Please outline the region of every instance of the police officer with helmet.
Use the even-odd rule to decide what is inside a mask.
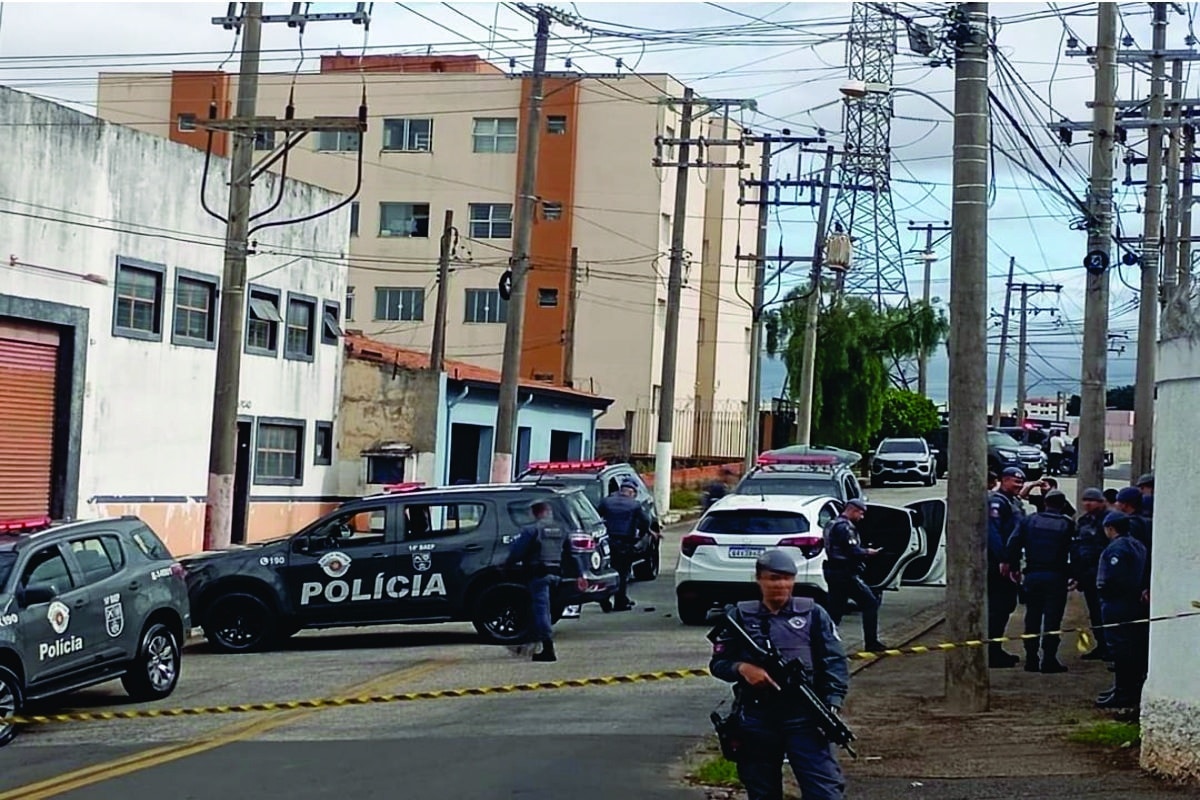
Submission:
[[[1070,559],[1074,588],[1083,594],[1097,643],[1093,650],[1082,656],[1082,660],[1110,660],[1105,640],[1105,630],[1098,627],[1103,624],[1100,599],[1096,589],[1096,578],[1099,559],[1108,542],[1104,530],[1103,521],[1108,512],[1106,498],[1101,490],[1093,487],[1084,490],[1081,497],[1082,513],[1076,521],[1076,535],[1072,542]]]
[[[861,612],[865,649],[871,651],[883,651],[888,647],[878,639],[878,618],[879,598],[860,576],[865,572],[866,559],[877,555],[882,551],[877,548],[863,548],[856,525],[865,515],[867,507],[863,500],[856,498],[848,500],[842,513],[825,528],[824,543],[827,556],[823,569],[828,588],[828,608],[834,623],[840,625],[848,599],[853,599]]]
[[[988,574],[987,578],[988,638],[998,638],[1004,635],[1009,618],[1017,606],[1018,592],[1016,585],[1001,568],[1005,561],[1005,550],[1007,543],[1026,513],[1019,497],[1024,485],[1025,475],[1019,468],[1009,467],[1002,471],[998,490],[991,493],[988,499]],[[989,643],[989,667],[996,668],[1014,667],[1021,659],[1005,651],[1001,643]]]
[[[602,500],[597,510],[600,517],[604,519],[611,550],[611,563],[620,576],[613,611],[628,611],[634,604],[628,596],[628,583],[639,539],[651,533],[651,521],[643,506],[636,496],[638,488],[637,482],[628,478],[622,481],[618,492],[611,494]]]
[[[1144,618],[1146,609],[1142,602],[1143,589],[1147,558],[1146,547],[1132,535],[1129,516],[1118,512],[1110,512],[1102,522],[1109,541],[1099,560],[1096,583],[1101,603],[1104,624],[1119,626],[1106,629],[1106,641],[1114,663],[1115,678],[1113,687],[1097,698],[1096,705],[1101,708],[1125,708],[1138,706],[1146,669],[1148,642],[1148,624],[1126,624]]]
[[[1022,519],[1007,543],[1005,562],[1000,565],[1001,574],[1007,573],[1016,584],[1021,580],[1023,556],[1025,563],[1023,584],[1026,608],[1024,634],[1046,634],[1041,641],[1042,659],[1038,659],[1039,639],[1025,639],[1026,660],[1025,671],[1051,674],[1066,672],[1067,668],[1056,658],[1061,637],[1047,633],[1061,628],[1068,592],[1070,550],[1076,526],[1064,513],[1067,500],[1061,491],[1053,490],[1044,496],[1044,510]]]
[[[715,636],[709,671],[717,678],[735,684],[735,712],[742,742],[736,758],[738,776],[747,791],[748,800],[780,800],[782,796],[782,761],[786,755],[805,800],[842,800],[846,783],[829,743],[802,702],[783,693],[763,667],[755,663],[756,655],[727,631]],[[833,621],[812,599],[792,597],[797,567],[792,557],[781,549],[767,551],[757,559],[755,573],[762,599],[738,603],[732,615],[760,646],[769,640],[786,659],[800,659],[811,672],[815,694],[836,711],[841,708],[848,690],[849,666]]]
[[[531,658],[536,662],[553,662],[557,660],[553,639],[550,593],[560,580],[562,562],[568,541],[562,526],[554,520],[551,505],[539,500],[530,506],[535,522],[522,528],[515,540],[511,543],[506,565],[524,564],[526,572],[526,580],[532,603],[534,643],[540,643],[541,647]]]

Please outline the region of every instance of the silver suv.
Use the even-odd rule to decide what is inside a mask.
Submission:
[[[933,486],[937,483],[936,453],[923,438],[888,438],[883,440],[871,455],[871,487],[880,487],[891,481],[918,481],[927,486]]]

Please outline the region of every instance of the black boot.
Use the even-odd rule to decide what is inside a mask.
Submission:
[[[548,639],[543,641],[541,651],[532,656],[532,662],[553,662],[557,661],[554,644],[553,640]]]
[[[1027,672],[1040,672],[1041,663],[1038,656],[1037,641],[1032,639],[1033,648],[1026,646],[1025,651],[1025,657],[1024,670]]]
[[[989,649],[989,668],[1009,668],[1013,667],[1021,661],[1020,657],[1007,652],[998,644],[993,644]]]
[[[1067,672],[1068,668],[1064,665],[1052,654],[1042,660],[1040,671],[1045,674],[1058,674]]]

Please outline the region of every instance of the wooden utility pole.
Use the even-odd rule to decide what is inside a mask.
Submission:
[[[1011,292],[1009,288],[1013,282],[1015,266],[1015,256],[1010,256],[1010,261],[1008,275],[1005,285],[1001,335],[998,357],[996,379],[993,399],[992,418],[991,425],[998,428],[1001,424],[1002,418],[1003,383],[1007,354],[1009,323],[1011,308]]]
[[[444,222],[440,245],[437,282],[438,292],[430,357],[430,369],[440,372],[444,367],[445,353],[450,264],[453,242],[453,210],[447,209],[444,216]]]
[[[521,363],[527,278],[529,269],[534,215],[537,207],[536,188],[537,164],[540,145],[542,108],[551,12],[539,6],[536,11],[535,50],[523,139],[521,176],[513,235],[512,255],[510,259],[511,287],[506,323],[491,479],[492,483],[507,483],[513,479],[513,459],[517,418],[517,393]]]
[[[981,388],[986,385],[987,250],[988,236],[987,202],[989,141],[988,62],[988,3],[973,2],[959,4],[952,13],[955,62],[952,234],[950,301],[953,333],[949,340],[950,419],[949,448],[955,462],[949,476],[947,529],[963,534],[946,538],[947,570],[946,609],[947,633],[951,642],[981,638],[985,631],[986,568],[986,511],[983,494],[986,486],[986,402]],[[976,713],[988,709],[990,687],[985,648],[958,648],[945,653],[945,692],[948,709],[955,713]]]
[[[579,273],[578,248],[572,247],[570,257],[570,264],[568,302],[565,337],[564,368],[564,384],[570,387],[574,385],[576,335],[576,318],[579,293],[578,288]]]
[[[814,396],[817,341],[819,330],[822,267],[823,267],[834,163],[834,148],[829,146],[826,150],[825,163],[822,176],[821,195],[813,253],[809,292],[807,298],[799,393],[796,420],[797,431],[796,445],[810,445]]]

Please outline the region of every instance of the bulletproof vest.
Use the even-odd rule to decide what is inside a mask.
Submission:
[[[637,498],[625,496],[619,493],[607,496],[602,503],[607,534],[614,538],[627,538],[636,535],[634,528],[634,521],[642,503]]]
[[[1096,582],[1100,596],[1107,600],[1121,600],[1137,598],[1141,593],[1146,563],[1146,550],[1140,542],[1129,535],[1122,535],[1113,540],[1103,552],[1099,561]]]
[[[1000,491],[996,491],[991,493],[990,497],[998,497],[1007,502],[1010,513],[1006,516],[1002,517],[1002,528],[1001,533],[1007,542],[1007,539],[1016,528],[1022,518],[1026,516],[1023,505],[1017,497],[1008,495]]]
[[[538,531],[536,557],[537,563],[550,567],[558,567],[561,561],[565,535],[560,524],[550,520],[539,520],[536,524]]]
[[[1049,512],[1039,512],[1028,519],[1026,523],[1026,541],[1025,546],[1026,572],[1056,572],[1063,573],[1067,572],[1071,540],[1069,533],[1071,527],[1069,519],[1060,514]]]
[[[856,527],[848,518],[839,516],[828,527],[825,537],[827,557],[830,562],[839,562],[839,566],[850,565],[858,565],[860,559],[854,551],[855,547],[861,546],[861,540]]]
[[[1071,558],[1073,563],[1078,567],[1095,571],[1100,555],[1108,544],[1108,540],[1103,531],[1102,524],[1102,518],[1100,514],[1084,514],[1077,520],[1077,533],[1072,543]]]
[[[737,607],[745,628],[758,643],[763,644],[768,639],[786,659],[798,659],[809,669],[814,668],[811,644],[811,629],[814,624],[812,610],[815,602],[809,598],[792,598],[791,603],[774,615],[759,601],[745,601],[737,603]]]

